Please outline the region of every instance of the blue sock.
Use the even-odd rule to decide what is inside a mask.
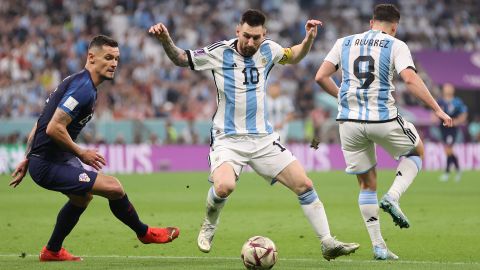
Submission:
[[[123,198],[115,200],[109,200],[109,205],[112,212],[117,218],[132,229],[138,235],[136,236],[142,237],[146,234],[148,227],[147,225],[141,222],[135,209],[129,200],[126,194]]]
[[[207,197],[206,217],[212,225],[213,224],[217,224],[221,210],[222,210],[228,198],[228,197],[223,198],[218,196],[215,192],[213,184],[208,192]]]
[[[298,199],[301,205],[307,205],[312,203],[319,198],[318,197],[318,196],[315,190],[315,189],[311,188],[313,189],[309,189],[303,193],[299,195],[298,194]]]
[[[210,198],[213,203],[222,203],[226,201],[228,197],[223,198],[218,196],[215,191],[213,184],[209,190],[208,198]]]
[[[379,209],[377,196],[377,192],[366,189],[361,189],[359,194],[358,201],[359,207],[363,220],[368,232],[373,246],[380,246],[385,247],[385,242],[381,234],[379,219]]]
[[[77,223],[79,218],[86,208],[80,207],[73,205],[69,200],[63,207],[60,211],[57,217],[57,221],[54,228],[53,232],[49,240],[47,245],[47,249],[54,252],[58,252],[61,248],[64,240],[72,230]]]

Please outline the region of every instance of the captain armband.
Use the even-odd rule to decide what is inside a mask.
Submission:
[[[279,62],[279,64],[285,65],[283,64],[285,64],[293,57],[293,53],[291,48],[283,48],[284,53],[283,56]]]

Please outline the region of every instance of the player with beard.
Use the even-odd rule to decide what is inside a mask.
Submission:
[[[161,43],[168,57],[179,67],[189,67],[193,70],[211,70],[217,89],[217,110],[213,118],[213,126],[211,132],[211,148],[209,156],[210,168],[210,180],[213,184],[208,193],[206,215],[198,237],[197,245],[202,252],[209,252],[212,246],[212,242],[219,220],[219,215],[228,197],[234,190],[243,167],[248,165],[272,184],[277,181],[289,188],[297,195],[301,207],[321,242],[323,257],[328,260],[354,252],[360,246],[355,243],[342,243],[331,236],[325,209],[304,169],[288,149],[279,142],[279,137],[268,120],[266,96],[266,87],[269,74],[275,64],[296,64],[308,53],[317,34],[317,26],[322,24],[317,20],[308,20],[305,25],[306,36],[302,42],[289,48],[284,48],[266,37],[265,15],[257,10],[247,10],[242,16],[236,30],[236,38],[226,41],[220,41],[196,50],[182,50],[175,45],[165,25],[161,23],[152,26],[149,30]]]

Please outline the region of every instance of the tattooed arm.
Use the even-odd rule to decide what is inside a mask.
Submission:
[[[164,24],[160,23],[150,27],[149,33],[154,35],[162,44],[163,48],[164,48],[167,55],[172,62],[176,65],[180,67],[187,67],[189,64],[187,55],[185,51],[177,47],[174,43],[169,34],[168,30]]]
[[[176,65],[180,67],[186,67],[189,65],[188,62],[188,58],[186,52],[176,46],[175,45],[170,37],[169,36],[168,40],[162,42],[163,48],[164,48],[167,55],[172,62]]]
[[[27,141],[25,154],[25,158],[27,158],[27,157],[30,152],[32,148],[34,135],[36,131],[37,127],[37,123],[35,123],[35,124],[28,136]]]
[[[67,130],[67,126],[71,123],[72,119],[71,116],[64,111],[57,108],[53,116],[48,125],[46,130],[46,134],[50,137],[59,145],[64,149],[78,156],[82,153],[82,148],[73,141],[69,134]]]
[[[97,170],[99,170],[103,167],[101,166],[106,164],[104,157],[100,154],[94,149],[84,149],[74,142],[67,130],[67,126],[71,123],[72,119],[71,116],[61,109],[57,108],[51,120],[48,125],[46,130],[46,134],[51,137],[54,141],[64,149],[72,153],[80,159],[84,163],[91,166]]]

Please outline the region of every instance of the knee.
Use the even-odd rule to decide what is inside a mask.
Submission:
[[[91,193],[87,193],[85,197],[85,204],[88,205],[91,201],[93,199],[93,195]]]
[[[219,197],[224,198],[228,197],[234,190],[235,188],[235,182],[232,183],[222,182],[216,185],[215,186],[215,192]]]
[[[111,181],[107,184],[106,191],[105,191],[107,195],[108,199],[113,199],[113,200],[122,198],[125,194],[123,187],[120,182],[117,178],[113,177]]]
[[[297,182],[293,188],[293,191],[298,195],[302,194],[309,190],[313,188],[313,183],[307,176],[306,178],[302,180]]]
[[[420,141],[420,142],[415,149],[416,150],[412,153],[410,154],[414,155],[418,155],[422,160],[424,157],[424,146],[422,141]]]
[[[92,200],[93,199],[93,195],[89,193],[84,197],[84,199],[83,204],[85,208],[87,207]]]
[[[93,195],[89,193],[86,194],[86,195],[82,197],[76,196],[68,196],[70,197],[70,201],[73,205],[84,208],[88,207],[88,206],[90,202],[93,198]]]

